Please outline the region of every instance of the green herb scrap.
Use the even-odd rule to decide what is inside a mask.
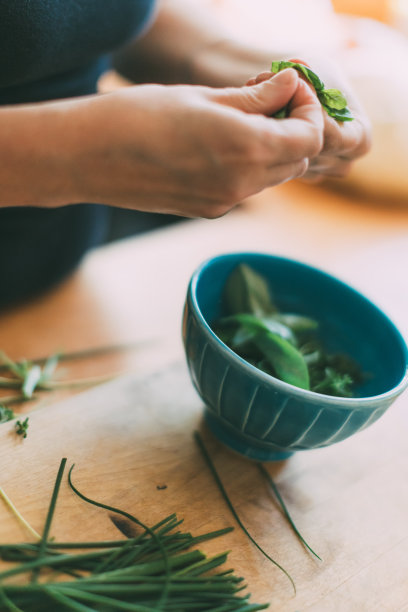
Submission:
[[[0,424],[5,423],[14,419],[16,416],[12,409],[5,407],[7,406],[0,405]]]
[[[347,106],[347,100],[341,91],[337,89],[325,89],[324,84],[318,76],[308,67],[296,62],[286,61],[281,60],[272,62],[271,69],[272,73],[277,73],[282,70],[288,68],[294,68],[299,72],[312,84],[316,91],[317,97],[328,115],[341,122],[350,121],[354,119],[349,108]],[[283,109],[274,115],[276,118],[287,117],[286,109]]]
[[[26,417],[23,421],[17,420],[15,424],[15,428],[16,434],[21,436],[25,439],[27,436],[27,432],[29,425],[29,417]]]
[[[43,388],[50,380],[54,373],[58,363],[58,355],[53,355],[47,359],[43,367],[30,361],[24,360],[19,362],[15,362],[8,357],[3,351],[0,351],[0,365],[8,371],[12,378],[2,378],[0,387],[4,387],[17,388],[21,390],[23,400],[28,400],[32,398],[34,391],[38,388]]]
[[[244,263],[235,268],[225,285],[224,292],[225,315],[213,323],[213,329],[222,341],[241,357],[259,369],[285,382],[304,389],[324,394],[343,397],[351,397],[354,385],[361,383],[363,378],[359,366],[347,355],[327,353],[318,336],[318,321],[300,314],[279,312],[269,292],[265,279]],[[261,287],[262,300],[258,299]],[[256,297],[251,300],[252,292]]]

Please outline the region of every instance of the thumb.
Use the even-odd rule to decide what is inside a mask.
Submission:
[[[294,95],[297,89],[299,81],[298,73],[293,69],[285,69],[269,79],[254,85],[237,88],[226,88],[217,92],[217,101],[222,104],[228,105],[247,113],[260,114],[268,116],[272,115],[284,107],[291,99]]]

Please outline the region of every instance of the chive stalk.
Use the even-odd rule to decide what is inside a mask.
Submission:
[[[241,520],[226,491],[219,475],[204,443],[199,433],[195,430],[194,435],[195,439],[199,447],[203,457],[207,464],[222,495],[233,516],[241,529],[256,547],[268,560],[282,571],[287,577],[292,585],[295,595],[296,593],[296,587],[293,579],[287,571],[261,547],[249,532]]]
[[[258,468],[262,476],[265,478],[272,489],[282,509],[284,514],[290,525],[292,529],[296,535],[303,544],[317,559],[322,560],[320,556],[313,550],[300,533],[295,524],[277,487],[272,477],[263,465],[259,463]]]

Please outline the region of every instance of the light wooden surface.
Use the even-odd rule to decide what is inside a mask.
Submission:
[[[264,193],[231,215],[215,221],[191,221],[94,251],[74,276],[57,289],[31,303],[0,314],[0,346],[14,358],[43,356],[59,349],[69,351],[135,341],[133,350],[71,363],[63,374],[68,378],[127,371],[121,379],[55,404],[55,395],[44,396],[47,403],[31,413],[28,439],[17,439],[10,424],[0,426],[1,485],[37,531],[42,528],[49,496],[61,456],[76,464],[74,481],[89,495],[124,508],[151,522],[174,511],[185,518],[186,528],[196,532],[235,524],[194,444],[191,432],[201,425],[202,405],[188,378],[181,343],[181,313],[188,280],[198,262],[217,253],[239,250],[260,250],[296,258],[321,267],[355,286],[382,307],[408,338],[408,289],[406,266],[408,259],[408,210],[387,209],[313,187],[291,184]],[[333,447],[294,455],[290,460],[269,466],[301,532],[322,557],[323,563],[311,558],[292,533],[253,464],[222,447],[202,429],[229,493],[251,533],[292,574],[298,587],[295,598],[287,578],[262,558],[239,530],[205,547],[209,552],[231,549],[230,565],[246,578],[255,601],[269,601],[273,612],[408,611],[408,396],[406,392],[374,426]],[[112,537],[116,532],[102,511],[86,507],[64,487],[52,532],[58,539]],[[0,541],[21,540],[27,537],[5,507],[0,507]]]

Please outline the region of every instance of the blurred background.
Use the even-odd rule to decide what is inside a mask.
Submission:
[[[225,29],[226,36],[237,39],[271,52],[271,56],[285,58],[296,56],[295,40],[302,57],[308,54],[333,58],[342,68],[371,119],[373,127],[373,148],[369,154],[356,163],[347,179],[327,181],[321,185],[321,189],[348,191],[363,200],[369,199],[371,205],[389,207],[406,207],[408,202],[408,80],[405,75],[408,63],[408,0],[293,0],[190,0],[192,11],[194,3],[208,8]],[[162,225],[179,221],[177,217],[114,210],[109,241],[132,234],[148,231]],[[105,90],[122,84],[114,73],[109,73],[101,79],[101,89]]]

